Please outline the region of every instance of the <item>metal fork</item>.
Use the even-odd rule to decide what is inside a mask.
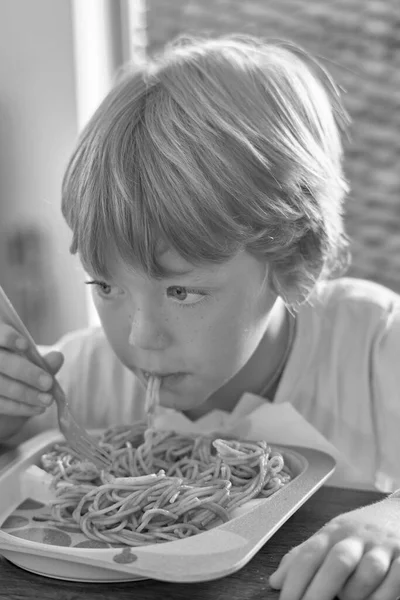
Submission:
[[[29,341],[29,347],[25,354],[32,362],[46,371],[53,377],[53,386],[50,392],[55,399],[57,408],[59,428],[73,449],[81,456],[91,461],[99,468],[103,469],[111,466],[111,460],[108,454],[103,450],[82,426],[77,423],[72,414],[66,397],[61,387],[55,377],[50,373],[48,365],[40,354],[36,345],[32,337],[7,296],[0,285],[0,320],[14,328],[17,331]]]

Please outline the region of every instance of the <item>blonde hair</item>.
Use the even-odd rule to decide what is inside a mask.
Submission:
[[[263,40],[252,36],[235,34],[216,38],[183,36],[168,45],[163,53],[138,70],[127,70],[102,103],[82,133],[65,173],[62,189],[62,212],[73,233],[71,253],[79,252],[83,265],[90,271],[108,278],[107,258],[112,247],[124,261],[155,277],[162,277],[164,273],[159,261],[161,245],[171,246],[190,263],[224,262],[243,249],[266,261],[270,285],[292,306],[308,297],[318,279],[332,276],[347,260],[347,242],[342,223],[342,204],[347,189],[341,168],[342,150],[339,131],[347,122],[347,116],[341,104],[339,92],[326,70],[303,50],[288,42]]]

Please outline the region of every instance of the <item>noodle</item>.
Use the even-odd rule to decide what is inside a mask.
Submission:
[[[155,413],[159,404],[159,391],[161,383],[160,377],[150,376],[148,382],[146,393],[145,404],[145,410],[147,417],[148,428],[152,429],[154,425],[154,419]]]
[[[187,537],[229,520],[232,510],[255,498],[266,498],[290,481],[291,477],[280,453],[272,451],[265,441],[251,442],[216,439],[212,437],[157,430],[153,428],[154,416],[158,403],[160,381],[150,376],[146,397],[147,421],[142,421],[131,426],[114,426],[107,429],[98,442],[110,455],[112,466],[107,472],[98,470],[92,463],[82,461],[66,443],[55,445],[42,459],[42,467],[54,476],[53,484],[58,497],[51,507],[53,521],[77,525],[89,539],[133,546],[169,541]]]

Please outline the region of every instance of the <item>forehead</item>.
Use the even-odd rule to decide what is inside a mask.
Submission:
[[[189,262],[182,257],[172,248],[165,248],[158,256],[157,260],[163,270],[163,279],[193,275],[200,272],[214,272],[220,265],[207,264],[197,265]],[[115,278],[135,274],[143,275],[144,273],[140,266],[134,264],[130,264],[123,260],[115,253],[110,253],[108,257],[107,264],[109,273]]]
[[[177,251],[170,247],[165,244],[160,247],[160,250],[158,256],[158,261],[165,271],[166,276],[172,275],[185,275],[193,272],[197,268],[194,264],[189,262],[179,255]]]
[[[241,251],[232,258],[220,263],[213,263],[209,262],[196,265],[187,261],[172,248],[166,246],[159,256],[159,261],[165,270],[165,276],[161,279],[185,279],[192,282],[201,281],[215,285],[220,284],[228,284],[233,281],[235,285],[247,285],[251,283],[258,285],[266,282],[267,269],[265,264],[245,251]],[[110,261],[109,268],[113,278],[122,278],[138,274],[143,275],[142,271],[133,265],[127,264],[119,258],[114,256]]]

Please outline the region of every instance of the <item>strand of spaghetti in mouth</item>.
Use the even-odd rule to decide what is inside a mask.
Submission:
[[[161,378],[151,375],[148,380],[146,391],[145,404],[145,410],[148,426],[151,430],[154,426],[154,421],[155,413],[159,404],[159,394],[161,383]]]
[[[52,508],[51,520],[56,523],[78,525],[87,538],[117,544],[135,546],[175,540],[199,533],[230,519],[231,511],[254,498],[266,498],[291,481],[291,476],[280,453],[272,451],[265,441],[255,442],[215,439],[211,436],[201,436],[193,434],[180,434],[170,431],[160,431],[153,428],[154,415],[159,402],[160,378],[149,377],[145,404],[147,419],[132,426],[115,426],[107,429],[98,442],[110,455],[112,466],[108,472],[100,471],[91,463],[83,462],[67,444],[59,444],[42,457],[43,468],[54,475],[57,499]]]

